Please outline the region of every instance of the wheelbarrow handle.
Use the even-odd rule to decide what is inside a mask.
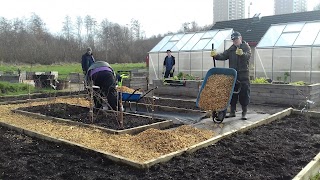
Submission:
[[[213,57],[214,67],[216,67],[216,62],[215,57]],[[212,52],[214,49],[214,43],[212,43]]]
[[[150,89],[137,100],[137,102],[147,95],[149,93],[154,90],[158,88],[158,86],[155,87],[151,89]]]

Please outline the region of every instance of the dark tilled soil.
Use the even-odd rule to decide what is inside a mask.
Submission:
[[[4,128],[0,127],[0,179],[78,179],[182,179],[229,179],[249,180],[282,179],[292,179],[320,150],[320,119],[314,119],[308,120],[303,116],[294,115],[278,121],[250,130],[245,133],[240,133],[220,141],[214,145],[199,150],[191,154],[187,154],[174,158],[166,163],[156,165],[147,170],[139,170],[123,165],[116,164],[98,155],[91,154],[77,148],[35,139],[22,135]]]
[[[30,94],[30,96],[28,95],[10,96],[0,96],[0,102],[6,102],[22,100],[33,99],[45,98],[56,97],[62,96],[77,95],[82,95],[86,92],[82,91],[77,91],[79,92],[60,92],[44,93]]]
[[[48,116],[61,118],[70,120],[80,122],[87,124],[92,124],[103,127],[116,130],[123,129],[127,129],[140,126],[154,123],[163,121],[162,119],[147,117],[138,116],[131,114],[123,114],[123,128],[120,128],[117,118],[117,114],[112,112],[98,111],[93,113],[93,117],[94,121],[92,122],[89,117],[90,117],[89,108],[73,105],[61,103],[52,104],[35,106],[19,108],[19,110],[28,111],[28,112],[39,113]]]

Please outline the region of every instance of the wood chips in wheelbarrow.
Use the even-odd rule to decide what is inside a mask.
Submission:
[[[199,102],[199,107],[204,110],[210,110],[215,111],[222,110],[227,108],[229,99],[233,84],[234,78],[233,76],[228,75],[214,74],[209,77],[204,87],[201,92]]]
[[[131,94],[136,90],[125,86],[119,86],[116,88],[118,92],[121,92]],[[135,94],[141,94],[141,92],[140,91],[136,91]]]

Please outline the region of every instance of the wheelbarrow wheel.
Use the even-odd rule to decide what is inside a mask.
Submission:
[[[213,121],[216,123],[222,123],[226,115],[226,111],[218,111],[220,112],[213,111],[212,116]]]

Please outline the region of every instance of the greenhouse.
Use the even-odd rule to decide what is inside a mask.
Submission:
[[[256,47],[254,58],[255,72],[255,77],[263,77],[272,79],[274,81],[292,82],[301,81],[313,83],[318,83],[320,79],[320,21],[313,21],[311,22],[300,22],[270,25],[270,27]]]
[[[176,58],[175,73],[176,75],[180,72],[187,74],[192,75],[198,78],[198,79],[202,79],[210,68],[215,67],[211,56],[210,58],[210,52],[213,46],[218,52],[222,52],[232,44],[230,37],[234,29],[217,29],[203,32],[184,33],[169,35],[165,36],[149,53],[149,74],[150,84],[155,79],[162,79],[163,63],[167,50],[172,50],[172,55]],[[219,67],[224,67],[228,66],[227,61],[217,61],[216,64]]]

